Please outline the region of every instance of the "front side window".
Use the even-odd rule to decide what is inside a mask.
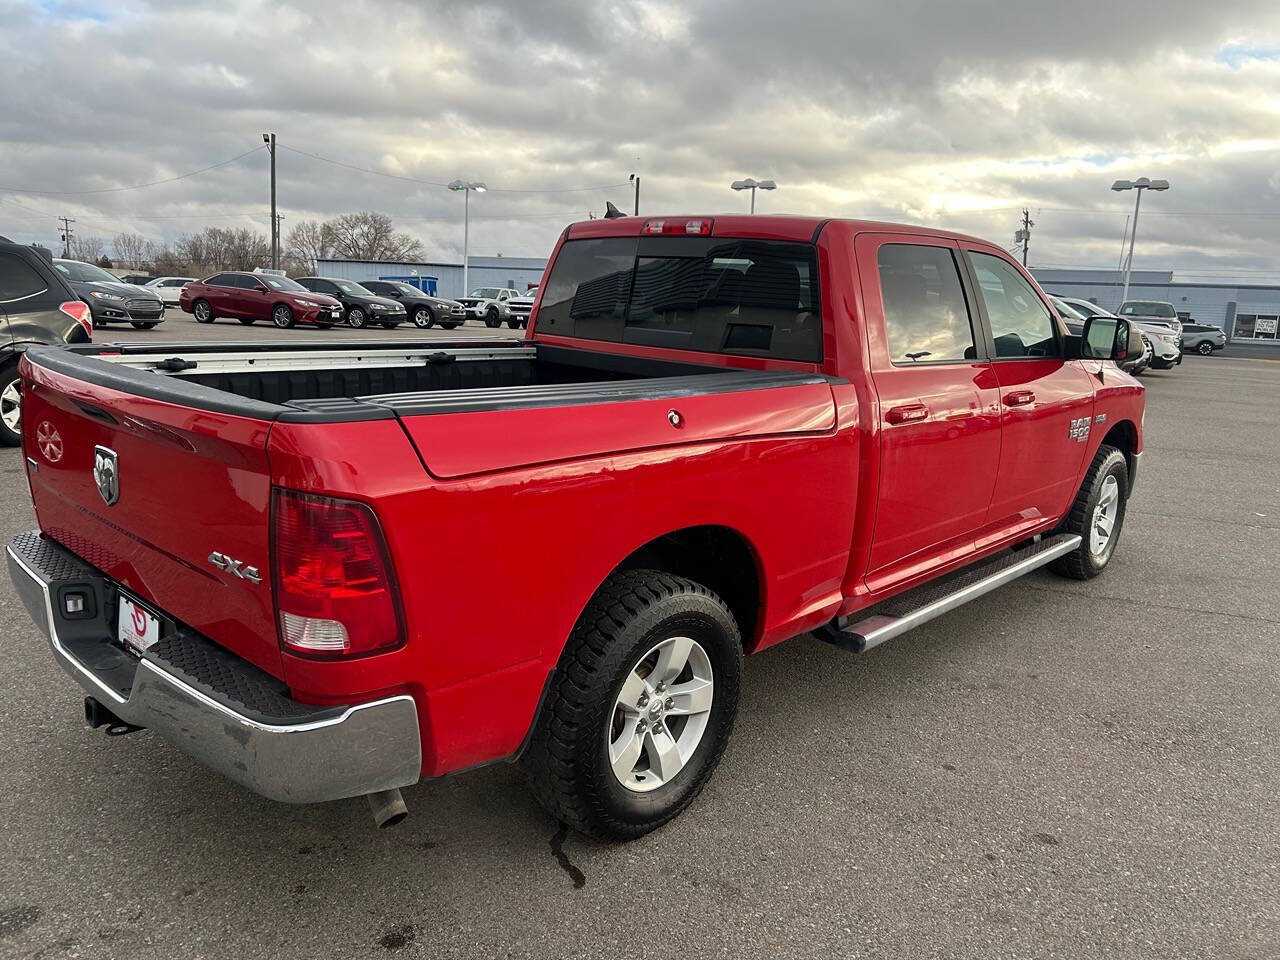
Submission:
[[[908,244],[884,244],[878,252],[878,265],[884,309],[886,335],[890,359],[896,365],[960,361],[976,358],[976,353],[970,317],[956,262],[951,250],[942,247]]]
[[[988,254],[971,252],[970,256],[978,279],[979,291],[987,310],[997,358],[1044,357],[1061,356],[1051,313],[1034,290],[1011,264],[1001,258]]]

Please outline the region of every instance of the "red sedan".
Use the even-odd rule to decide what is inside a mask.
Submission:
[[[210,323],[219,317],[234,318],[247,325],[260,320],[268,320],[278,327],[287,329],[299,324],[310,324],[325,329],[343,320],[343,307],[335,298],[312,292],[284,276],[246,272],[226,272],[186,285],[181,292],[179,304],[183,311],[194,315],[198,323]]]

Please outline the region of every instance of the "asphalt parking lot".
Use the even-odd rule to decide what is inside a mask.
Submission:
[[[681,819],[629,846],[601,846],[564,833],[532,800],[515,769],[503,764],[404,791],[412,814],[399,829],[375,831],[362,799],[297,809],[260,799],[208,772],[147,732],[111,739],[82,725],[79,688],[56,668],[6,579],[0,585],[6,653],[0,661],[0,711],[8,745],[1,770],[0,957],[509,957],[1271,957],[1280,955],[1280,751],[1280,362],[1188,357],[1181,369],[1147,374],[1146,458],[1112,570],[1086,585],[1038,573],[859,658],[804,637],[748,660],[736,737],[707,792]],[[34,526],[18,450],[0,450],[0,520],[5,538]],[[103,340],[289,336],[264,328],[200,327],[180,313],[157,332],[101,331]],[[470,327],[451,335],[511,333]]]

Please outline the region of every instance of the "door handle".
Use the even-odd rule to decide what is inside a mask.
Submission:
[[[1028,405],[1034,403],[1036,398],[1034,392],[1029,390],[1018,390],[1006,394],[1003,399],[1004,405],[1012,407]]]
[[[912,403],[891,407],[885,416],[889,424],[900,424],[925,420],[929,415],[929,409],[924,403]]]

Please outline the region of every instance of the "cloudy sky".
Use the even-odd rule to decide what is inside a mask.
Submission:
[[[279,202],[286,224],[366,208],[389,213],[436,257],[460,255],[462,198],[439,185],[456,177],[486,180],[492,190],[472,200],[472,253],[545,256],[564,223],[603,210],[606,198],[629,210],[631,172],[640,174],[642,213],[741,211],[748,199],[727,188],[732,179],[773,177],[780,189],[760,196],[757,209],[926,223],[973,232],[1010,246],[1024,204],[1035,218],[1031,264],[1115,266],[1133,196],[1108,190],[1114,178],[1167,177],[1174,188],[1145,199],[1135,266],[1254,279],[1280,276],[1280,4],[1272,0],[1089,0],[835,1],[461,0],[144,2],[125,0],[0,0],[0,234],[56,244],[58,215],[74,216],[80,231],[108,238],[125,229],[159,240],[210,225],[268,227],[268,163],[260,133],[278,134]],[[189,173],[246,154],[198,175],[137,189],[120,189]]]

